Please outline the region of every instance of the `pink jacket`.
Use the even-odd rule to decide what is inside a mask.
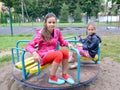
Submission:
[[[36,36],[27,44],[26,49],[27,50],[31,53],[33,53],[35,51],[39,52],[38,53],[41,57],[42,59],[44,56],[45,55],[50,51],[52,50],[56,50],[56,48],[58,41],[60,42],[60,46],[68,46],[68,41],[64,40],[64,39],[59,29],[57,28],[55,28],[54,31],[54,37],[52,37],[52,39],[48,41],[44,41],[42,37],[41,32],[40,30],[36,30]],[[38,49],[36,51],[35,46],[38,45]]]

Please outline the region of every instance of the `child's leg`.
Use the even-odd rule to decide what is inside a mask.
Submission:
[[[74,62],[73,53],[74,52],[69,52],[69,57],[68,61],[69,63],[73,63]]]
[[[44,64],[51,63],[52,63],[52,68],[51,66],[50,74],[48,82],[50,83],[57,84],[63,84],[66,82],[64,80],[57,78],[56,73],[57,70],[61,61],[62,61],[63,57],[62,53],[59,51],[52,51],[48,53],[44,58],[44,63],[43,61]]]
[[[73,53],[73,58],[76,63],[77,61],[77,55],[74,51]]]
[[[83,50],[83,47],[81,46],[77,46],[79,47],[75,47],[79,50],[80,54],[80,55],[90,58],[91,56],[89,54],[88,50]]]
[[[59,51],[61,51],[63,55],[62,66],[62,76],[66,82],[68,82],[70,84],[74,84],[74,80],[68,76],[67,72],[68,66],[68,61],[67,61],[69,57],[69,53],[67,49],[64,48]]]
[[[69,68],[72,69],[78,68],[77,67],[78,63],[77,60],[78,62],[77,55],[74,51],[73,54],[74,63],[72,65],[71,64]]]
[[[56,72],[59,66],[60,62],[62,62],[62,76],[67,79],[66,80],[70,79],[69,80],[68,82],[71,84],[75,83],[74,82],[72,79],[67,76],[66,72],[68,68],[68,60],[67,62],[69,55],[68,50],[66,49],[61,49],[61,50],[49,52],[45,57],[44,60],[44,64],[50,63],[53,62],[52,65],[50,73],[50,77],[49,82],[52,83],[53,83],[53,80],[55,84],[62,84],[64,82],[62,81],[56,77]],[[60,80],[60,83],[59,82]]]
[[[90,56],[88,51],[87,50],[83,50],[83,48],[84,47],[80,46],[75,47],[79,50],[80,54],[80,55],[85,56],[90,58],[92,56]],[[74,51],[73,56],[73,57],[76,62],[72,65],[71,64],[70,69],[78,68],[77,67],[78,63],[77,62],[78,60],[77,55]]]
[[[59,51],[52,51],[48,53],[44,58],[43,63],[45,64],[52,63],[51,72],[50,70],[50,75],[55,75],[58,67],[63,58],[63,56],[61,52]]]
[[[68,68],[68,63],[69,53],[67,49],[65,48],[63,48],[59,50],[62,54],[63,55],[62,66],[62,73],[66,73],[66,72]]]

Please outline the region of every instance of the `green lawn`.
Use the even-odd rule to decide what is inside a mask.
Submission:
[[[115,35],[111,34],[108,34],[101,36],[102,37],[101,50],[101,56],[102,58],[106,57],[110,57],[119,62],[120,62],[120,49],[119,48],[120,44],[120,40],[118,39],[120,39],[120,35],[119,34]]]
[[[12,36],[8,35],[0,35],[0,51],[3,50],[9,50],[13,47],[15,47],[15,43],[19,40],[30,40],[32,37],[32,35],[28,34],[26,35],[16,35]]]

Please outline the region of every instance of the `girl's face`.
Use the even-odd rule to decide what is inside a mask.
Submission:
[[[88,34],[91,35],[96,32],[96,30],[94,26],[93,25],[89,25],[87,29]]]
[[[48,31],[52,33],[56,25],[56,18],[55,17],[51,17],[49,18],[48,18],[45,24],[46,24],[47,28],[47,30],[50,30]]]

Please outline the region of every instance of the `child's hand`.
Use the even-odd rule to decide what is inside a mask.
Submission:
[[[76,46],[82,46],[82,43],[77,43]]]
[[[79,35],[76,37],[80,40],[78,41],[82,41],[82,37],[83,36]]]
[[[40,62],[41,59],[38,53],[36,51],[34,52],[33,53],[33,57],[35,62]]]
[[[68,46],[70,50],[72,46],[73,48],[73,45],[69,43]]]

